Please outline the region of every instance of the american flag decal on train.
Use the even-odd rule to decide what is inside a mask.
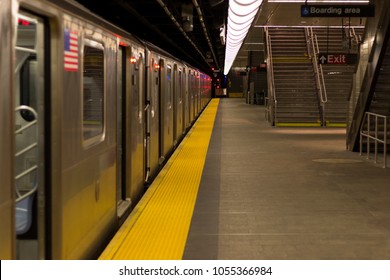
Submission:
[[[78,71],[79,66],[78,59],[78,36],[76,32],[68,31],[70,30],[65,29],[64,34],[64,69],[67,71]]]

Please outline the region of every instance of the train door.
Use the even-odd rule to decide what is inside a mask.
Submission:
[[[173,112],[174,119],[174,124],[173,128],[174,132],[174,145],[176,145],[180,139],[181,136],[183,131],[182,128],[183,127],[182,120],[182,72],[180,67],[180,70],[176,64],[175,63],[174,70],[174,79],[173,77],[174,83],[173,105],[174,113]]]
[[[178,112],[177,116],[178,120],[177,129],[178,136],[181,137],[184,132],[184,128],[183,122],[184,124],[183,115],[183,93],[184,89],[183,84],[183,72],[181,67],[178,72]]]
[[[194,73],[195,72],[191,71],[189,73],[189,84],[190,102],[190,121],[191,123],[194,121],[195,117],[195,92],[194,83],[195,85],[194,77]]]
[[[126,64],[127,60],[126,52],[127,48],[124,46],[119,46],[118,52],[117,87],[118,92],[117,97],[117,179],[117,214],[119,219],[125,214],[127,209],[131,206],[131,200],[127,192],[126,187],[126,172],[127,168],[126,153],[126,138],[124,132],[126,129],[125,125],[126,123],[126,117],[127,113],[126,108]]]
[[[126,119],[125,130],[126,160],[127,164],[126,173],[126,187],[128,191],[128,196],[133,200],[137,200],[140,196],[143,190],[145,177],[144,170],[145,172],[145,147],[144,143],[145,139],[144,94],[145,83],[144,78],[144,54],[140,52],[137,48],[133,48],[127,60],[130,61],[129,70],[126,74]]]
[[[0,83],[1,87],[0,94],[0,139],[0,176],[1,180],[0,189],[0,260],[15,259],[15,245],[14,212],[13,159],[14,155],[12,147],[13,146],[14,132],[13,118],[14,112],[14,102],[11,94],[12,86],[13,60],[12,58],[13,48],[11,48],[12,40],[12,29],[8,25],[11,20],[11,1],[1,2],[0,21],[0,36],[1,40],[0,49]]]
[[[46,37],[48,32],[43,19],[37,16],[21,11],[18,16],[15,51],[16,57],[14,73],[15,101],[15,116],[14,120],[15,132],[15,165],[14,163],[16,201],[15,205],[16,243],[17,259],[42,259],[48,257],[45,253],[45,200],[45,174],[45,156],[48,156],[50,141],[45,141],[48,137],[45,131],[48,113],[47,109],[50,94],[49,90],[49,82],[46,65],[50,65],[48,60],[49,56]]]
[[[173,107],[172,103],[173,95],[172,70],[172,66],[170,64],[166,64],[165,60],[161,59],[160,64],[160,157],[161,161],[164,161],[166,157],[172,149],[173,143]]]
[[[186,68],[183,68],[182,75],[182,85],[183,103],[183,132],[186,131],[186,130],[189,125],[189,121],[188,110],[189,110],[188,105],[188,85]]]
[[[198,114],[200,114],[202,106],[202,75],[199,71],[198,76],[198,82],[197,80],[198,86],[198,96],[199,94],[198,103]]]
[[[202,88],[203,82],[203,77],[200,73],[199,75],[199,84],[198,82],[199,86],[199,113],[200,113],[203,107],[203,86]]]
[[[196,117],[198,115],[199,111],[198,112],[199,100],[199,85],[198,87],[199,81],[199,76],[197,72],[195,72],[194,75],[194,108],[194,116]]]
[[[147,61],[151,64],[146,68],[148,69],[147,84],[147,99],[146,103],[148,104],[147,117],[147,132],[146,130],[147,140],[146,156],[147,160],[147,171],[146,182],[149,182],[149,177],[154,177],[157,172],[159,168],[159,140],[160,112],[159,108],[160,104],[160,96],[159,91],[160,85],[159,72],[160,66],[158,62],[158,58],[154,56],[152,52],[148,52],[148,56]]]
[[[204,108],[205,104],[205,75],[203,74],[201,74],[200,83],[200,89],[201,101],[200,110],[202,110]]]

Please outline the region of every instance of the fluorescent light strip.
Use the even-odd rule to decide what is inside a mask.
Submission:
[[[252,24],[254,19],[258,12],[259,8],[263,1],[264,0],[229,0],[228,22],[227,27],[226,46],[225,55],[224,74],[227,75],[246,36]]]

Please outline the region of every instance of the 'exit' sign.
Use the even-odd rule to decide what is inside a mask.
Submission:
[[[343,65],[347,65],[356,64],[357,58],[357,54],[341,54],[319,53],[318,56],[318,63],[321,64],[326,64]]]

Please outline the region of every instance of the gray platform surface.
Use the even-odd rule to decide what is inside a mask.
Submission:
[[[221,99],[210,144],[197,201],[184,255],[184,259],[295,259],[299,260],[314,259],[324,260],[359,259],[390,259],[390,168],[384,169],[356,153],[345,150],[345,129],[335,128],[282,128],[272,127],[264,120],[264,106],[246,105],[242,99]]]

